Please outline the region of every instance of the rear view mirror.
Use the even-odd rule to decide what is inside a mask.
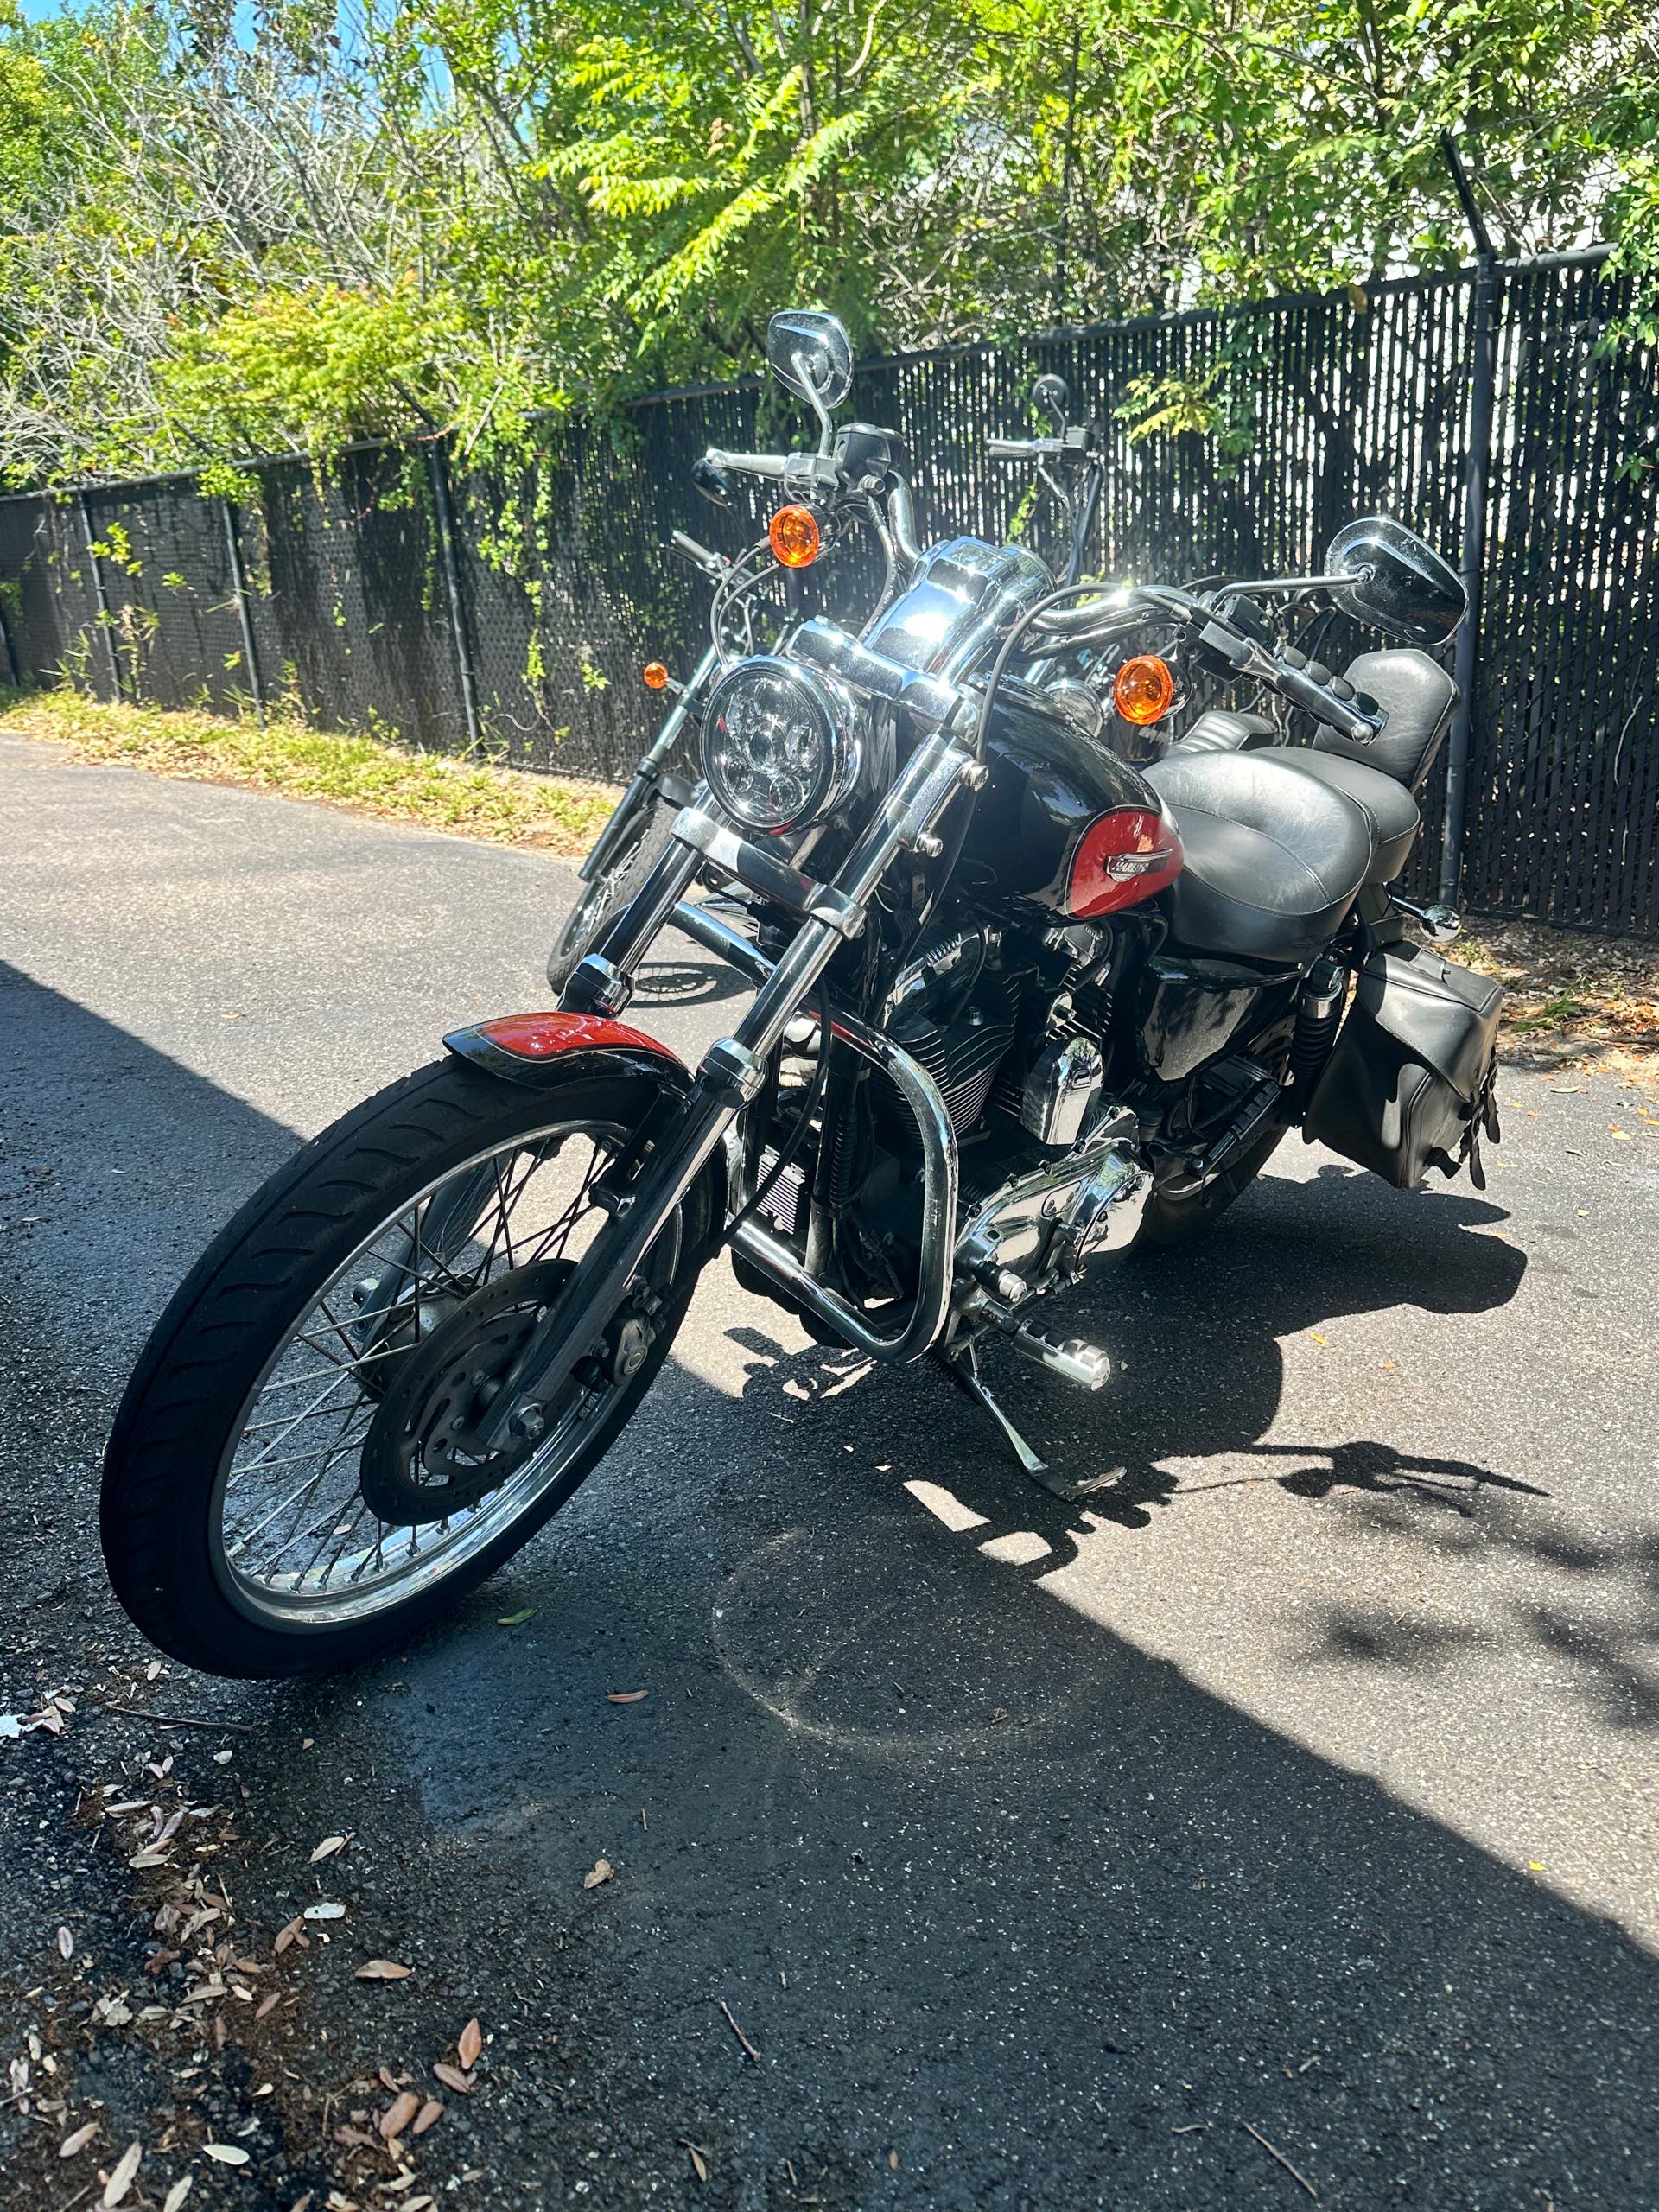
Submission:
[[[690,472],[693,484],[700,494],[718,508],[728,511],[735,503],[735,489],[729,476],[704,454],[693,462]]]
[[[812,403],[820,410],[836,408],[849,395],[853,376],[853,353],[848,333],[837,317],[806,309],[776,312],[769,321],[767,338],[767,362],[772,373],[786,389]]]
[[[1067,426],[1071,398],[1069,388],[1064,378],[1055,372],[1048,372],[1039,378],[1032,391],[1033,403],[1054,423],[1056,433],[1063,435]]]
[[[1391,518],[1376,515],[1351,521],[1335,534],[1326,556],[1325,569],[1335,595],[1347,612],[1412,645],[1427,647],[1445,642],[1455,633],[1467,611],[1467,595],[1459,575],[1421,538]]]

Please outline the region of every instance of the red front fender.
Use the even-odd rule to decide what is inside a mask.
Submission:
[[[488,1072],[534,1087],[566,1075],[571,1056],[587,1056],[613,1069],[645,1070],[660,1076],[671,1071],[677,1085],[683,1088],[690,1075],[677,1055],[659,1041],[630,1026],[611,1019],[572,1012],[552,1011],[520,1014],[500,1017],[449,1033],[442,1039],[447,1049]]]

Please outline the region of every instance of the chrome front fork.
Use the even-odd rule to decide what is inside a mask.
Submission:
[[[803,925],[765,980],[736,1032],[709,1046],[686,1099],[581,1263],[569,1290],[524,1351],[480,1440],[488,1447],[518,1407],[551,1401],[618,1310],[643,1260],[743,1109],[760,1093],[770,1057],[842,944],[861,932],[869,900],[899,852],[917,848],[962,785],[983,779],[969,746],[939,728],[922,741],[849,855],[834,886],[817,886],[736,838],[695,805],[677,823],[676,842],[593,954],[577,968],[565,993],[565,1005],[581,1011],[620,1013],[631,994],[632,972],[686,891],[712,833],[719,834],[721,865],[741,879],[751,853],[770,863],[753,887],[796,905]],[[927,1351],[944,1324],[950,1294],[949,1245],[956,1201],[954,1138],[944,1143],[938,1125],[944,1111],[924,1071],[915,1068],[918,1122],[940,1150],[928,1211],[942,1222],[943,1263],[931,1269],[909,1324],[895,1341],[876,1338],[845,1301],[836,1300],[834,1325],[861,1331],[881,1356],[914,1357]],[[751,1255],[772,1272],[798,1266],[786,1248],[750,1243]],[[875,1033],[849,1029],[847,1040],[858,1049],[893,1050]],[[905,1086],[907,1072],[893,1062],[889,1071]]]

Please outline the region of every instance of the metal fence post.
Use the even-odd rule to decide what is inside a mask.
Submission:
[[[257,718],[264,723],[266,711],[241,556],[237,512],[227,498],[221,496],[219,501],[242,639],[245,664]]]
[[[1459,696],[1449,738],[1439,896],[1455,906],[1459,892],[1468,803],[1469,764],[1481,668],[1481,632],[1487,508],[1496,390],[1496,309],[1500,282],[1497,257],[1451,133],[1442,133],[1442,147],[1478,252],[1471,302],[1469,441],[1465,469],[1461,573],[1469,606],[1456,641],[1454,674]]]
[[[445,580],[468,744],[474,747],[480,743],[480,731],[474,676],[467,641],[454,538],[454,525],[446,456],[442,438],[435,438],[428,443],[428,459],[434,498],[440,557]]]
[[[13,689],[22,689],[21,672],[6,613],[3,594],[0,592],[0,645],[3,645],[9,682]]]
[[[114,701],[120,703],[124,696],[118,656],[114,638],[112,620],[85,492],[76,493],[86,552],[91,566],[99,621],[103,632]]]

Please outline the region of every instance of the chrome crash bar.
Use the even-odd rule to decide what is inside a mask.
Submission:
[[[733,1248],[868,1357],[886,1363],[899,1363],[922,1356],[935,1344],[950,1312],[957,1189],[957,1161],[954,1135],[940,1090],[925,1068],[886,1036],[848,1014],[832,1017],[831,1034],[888,1076],[914,1117],[921,1141],[924,1179],[917,1300],[902,1327],[891,1334],[873,1326],[857,1307],[812,1275],[792,1249],[752,1218],[741,1223],[729,1238]],[[727,963],[758,989],[769,982],[774,966],[755,946],[698,905],[682,901],[671,918],[676,929]]]

